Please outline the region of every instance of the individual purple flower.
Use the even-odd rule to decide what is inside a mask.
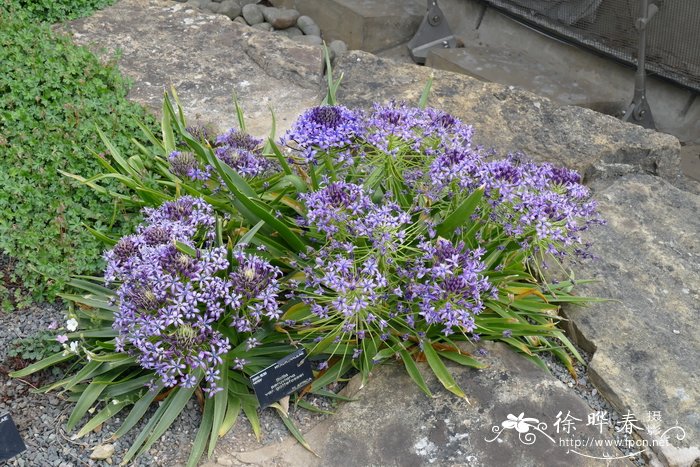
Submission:
[[[61,344],[65,344],[68,340],[68,337],[65,335],[57,335],[56,337],[56,341]]]

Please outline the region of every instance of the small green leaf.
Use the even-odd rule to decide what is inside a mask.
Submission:
[[[433,76],[432,73],[423,89],[419,100],[418,107],[421,109],[425,109],[427,106],[428,100],[431,90],[433,82]]]

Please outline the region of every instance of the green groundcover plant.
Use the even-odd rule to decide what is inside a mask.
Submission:
[[[82,223],[117,232],[129,232],[138,216],[126,213],[119,202],[103,196],[60,175],[59,170],[91,175],[99,172],[100,166],[94,157],[85,154],[86,148],[100,148],[102,143],[94,127],[97,123],[117,147],[122,150],[133,147],[132,137],[145,144],[135,119],[154,129],[156,124],[141,107],[126,100],[127,86],[113,64],[104,65],[86,49],[74,46],[69,39],[53,32],[48,24],[40,24],[28,9],[51,4],[77,7],[84,2],[27,2],[27,9],[20,9],[21,3],[0,0],[0,188],[0,251],[12,257],[13,266],[0,285],[0,299],[5,310],[29,299],[50,299],[62,288],[63,276],[98,272],[105,265],[100,261],[101,244],[83,228]],[[5,284],[17,284],[15,288],[5,288]]]
[[[400,103],[377,104],[367,113],[337,105],[332,82],[326,104],[308,110],[277,143],[273,133],[266,141],[249,136],[239,107],[239,127],[216,137],[201,128],[188,128],[176,95],[164,99],[161,139],[143,127],[151,145],[128,157],[103,134],[110,158],[99,159],[105,173],[91,178],[66,174],[92,188],[143,209],[144,222],[131,234],[116,239],[93,230],[107,244],[105,277],[75,277],[70,284],[81,292],[62,296],[74,303],[64,333],[57,337],[64,350],[13,375],[18,378],[60,362],[73,362],[75,371],[41,390],[63,389],[77,402],[67,425],[72,430],[92,406],[102,407],[79,431],[78,437],[127,408],[129,412],[113,439],[135,426],[156,398],[164,399],[122,460],[127,462],[148,449],[169,426],[195,392],[204,396],[203,417],[190,457],[191,466],[231,428],[241,409],[259,433],[258,403],[251,390],[250,376],[301,347],[315,365],[315,380],[306,391],[329,396],[324,387],[355,369],[365,381],[375,365],[392,358],[402,362],[412,380],[427,394],[431,394],[416,362],[422,360],[449,392],[467,398],[450,373],[446,361],[481,369],[479,341],[501,341],[544,368],[538,354],[551,351],[573,372],[572,359],[581,357],[557,325],[559,305],[589,300],[571,294],[574,280],[546,281],[547,267],[564,270],[564,261],[588,255],[579,233],[602,222],[578,174],[565,168],[529,162],[521,155],[490,159],[472,141],[473,129],[451,115],[425,106],[426,92],[419,108]],[[273,405],[297,439],[305,443],[281,404]],[[129,196],[107,189],[105,181],[119,181],[132,192]],[[472,355],[464,343],[477,345]]]
[[[13,13],[25,15],[27,19],[36,22],[40,22],[55,23],[88,15],[96,10],[100,9],[113,4],[115,0],[0,0],[0,6]]]

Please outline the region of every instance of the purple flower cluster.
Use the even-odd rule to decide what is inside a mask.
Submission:
[[[219,377],[217,366],[222,363],[222,356],[231,349],[230,341],[217,329],[219,325],[235,327],[239,332],[251,332],[265,316],[274,320],[280,314],[277,302],[279,270],[260,258],[238,251],[233,256],[236,264],[229,264],[226,247],[213,247],[210,233],[215,222],[212,207],[196,197],[184,197],[157,208],[145,210],[146,223],[138,229],[137,234],[124,237],[105,256],[108,263],[105,278],[107,283],[118,281],[119,310],[115,314],[114,329],[120,332],[116,340],[117,350],[132,353],[143,368],[153,370],[166,386],[191,387],[197,383],[197,374],[201,371],[207,384],[204,390],[211,395],[221,389],[216,384]],[[176,240],[196,250],[194,255],[186,254],[176,247]]]
[[[384,274],[380,271],[378,258],[372,256],[361,259],[355,258],[353,245],[333,243],[318,252],[312,266],[304,268],[306,280],[299,296],[303,302],[309,305],[312,313],[318,318],[324,320],[342,321],[341,329],[344,334],[349,334],[360,340],[364,338],[367,327],[375,326],[381,331],[385,330],[388,326],[381,310],[386,308],[385,302],[389,296],[388,281]]]
[[[495,295],[497,291],[483,274],[486,268],[480,257],[485,253],[482,249],[470,250],[462,242],[456,245],[441,237],[435,242],[423,242],[419,245],[422,255],[416,263],[411,263],[400,272],[408,283],[405,294],[405,299],[414,304],[419,314],[428,325],[439,324],[443,326],[443,334],[448,335],[454,333],[456,329],[469,334],[475,330],[474,316],[484,310],[484,296]]]
[[[293,140],[302,150],[302,154],[308,162],[318,163],[316,156],[319,150],[324,151],[335,150],[335,162],[344,162],[351,159],[351,150],[356,138],[361,137],[364,133],[364,124],[360,114],[341,106],[318,106],[310,109],[300,116],[293,126],[285,135],[282,141],[285,145]]]
[[[215,153],[218,158],[225,163],[245,176],[250,177],[263,176],[277,169],[277,164],[263,156],[262,151],[262,140],[251,136],[235,129],[231,129],[224,134],[217,137]]]
[[[579,233],[588,229],[591,225],[603,223],[596,209],[596,202],[591,200],[589,189],[580,183],[580,176],[574,171],[563,168],[555,167],[548,163],[538,164],[523,161],[520,156],[511,155],[509,158],[484,164],[473,182],[485,187],[485,194],[492,209],[491,220],[499,223],[507,234],[513,236],[521,241],[525,240],[557,256],[563,256],[569,248],[577,254],[586,256]]]
[[[200,180],[205,181],[209,179],[211,174],[211,169],[210,165],[201,170],[198,162],[193,153],[189,152],[173,151],[169,156],[168,160],[170,164],[170,170],[173,174],[183,178],[188,178],[192,180]]]
[[[429,156],[436,147],[449,148],[456,147],[465,148],[470,146],[473,131],[472,127],[464,124],[458,119],[442,111],[430,108],[422,109],[408,106],[404,103],[391,102],[386,105],[375,104],[372,112],[367,119],[367,141],[378,148],[391,154],[395,154],[401,144],[407,144],[415,151],[424,150]]]
[[[387,198],[380,204],[375,204],[361,185],[342,182],[333,182],[318,191],[300,196],[307,206],[305,225],[313,227],[320,232],[325,233],[327,237],[339,237],[347,236],[357,238],[367,238],[378,251],[383,254],[397,249],[405,238],[406,228],[411,221],[410,215],[402,210],[398,205]]]

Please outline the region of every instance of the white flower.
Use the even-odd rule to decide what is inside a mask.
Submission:
[[[73,332],[77,330],[78,326],[78,321],[74,318],[70,318],[66,323],[66,329],[71,332]]]
[[[70,352],[77,354],[79,353],[79,342],[77,341],[73,341],[71,342],[70,343]]]
[[[120,402],[116,399],[114,399],[110,402],[114,405],[118,405],[119,403]]]

